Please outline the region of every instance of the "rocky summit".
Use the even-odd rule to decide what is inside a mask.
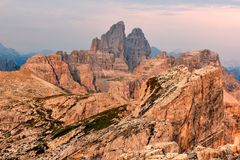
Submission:
[[[143,58],[149,57],[151,53],[151,49],[149,44],[147,40],[146,39],[144,34],[140,28],[134,28],[130,34],[126,37],[125,32],[125,27],[124,22],[121,21],[116,24],[113,25],[107,33],[102,35],[100,40],[97,38],[93,39],[92,43],[91,48],[90,50],[96,52],[96,51],[100,51],[104,52],[111,53],[116,57],[119,58],[123,58],[126,63],[127,64],[130,71],[131,71],[136,67],[138,66],[142,59]]]
[[[230,159],[235,160],[240,159],[240,84],[233,75],[229,75],[221,65],[218,54],[208,49],[185,52],[176,58],[163,51],[154,58],[149,57],[151,50],[143,32],[140,28],[136,28],[126,37],[125,32],[125,26],[123,22],[118,22],[111,27],[109,31],[98,38],[93,39],[90,50],[75,50],[70,53],[66,53],[61,51],[47,56],[39,54],[29,58],[19,71],[11,72],[0,72],[0,159],[18,159],[22,160],[33,159],[46,160],[50,159],[89,160],[154,160],[196,160]]]

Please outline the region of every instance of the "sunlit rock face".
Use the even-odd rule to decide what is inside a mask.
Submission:
[[[102,35],[101,39],[95,38],[92,42],[91,49],[88,51],[79,51],[75,50],[68,54],[61,51],[51,55],[46,56],[44,55],[36,55],[30,58],[21,68],[21,70],[29,70],[39,77],[53,84],[58,86],[71,93],[81,93],[83,94],[102,91],[108,92],[112,82],[110,83],[109,79],[129,79],[128,71],[131,71],[139,65],[142,60],[149,56],[151,50],[147,41],[141,29],[138,28],[133,30],[126,38],[125,33],[125,26],[123,22],[119,22],[113,25],[107,33]],[[120,85],[128,84],[134,78],[130,78],[130,80],[126,80]],[[125,97],[129,98],[130,93]],[[128,87],[120,87],[126,89]]]
[[[137,77],[142,77],[137,72],[126,76],[125,72],[119,72],[124,73],[122,78],[113,79],[109,79],[109,91],[105,93],[99,93],[80,95],[69,94],[60,88],[53,85],[35,76],[33,72],[29,72],[23,69],[19,73],[19,81],[10,75],[0,77],[3,83],[9,82],[11,88],[3,88],[4,93],[0,99],[1,108],[0,112],[6,123],[10,120],[15,123],[9,123],[9,125],[1,125],[1,137],[3,141],[0,154],[6,159],[20,157],[23,159],[35,158],[40,159],[60,159],[68,157],[75,159],[87,158],[116,159],[141,158],[151,159],[155,157],[169,159],[189,159],[196,156],[203,159],[206,157],[223,158],[229,155],[235,156],[239,151],[238,130],[234,126],[239,122],[235,121],[236,108],[231,107],[225,108],[223,95],[222,70],[218,67],[209,66],[190,72],[187,67],[179,65],[173,68],[168,66],[170,69],[158,75],[155,70],[149,70],[145,67],[145,73],[156,73],[151,77],[145,76],[141,79],[141,83],[135,79],[131,79],[131,84],[126,83],[126,78]],[[69,62],[65,64],[72,65],[73,61],[66,55],[59,56],[54,55],[47,57],[53,65],[60,62],[64,64],[61,60]],[[30,85],[36,89],[30,90],[25,90],[18,85],[22,81],[21,83],[28,84],[24,79],[23,72],[34,77]],[[125,96],[129,90],[134,91],[135,88],[137,92],[131,92],[134,96],[138,93],[135,100],[126,99]],[[87,76],[89,63],[84,66],[79,66],[82,74]],[[41,57],[36,59],[43,64],[47,63],[46,59]],[[156,64],[161,65],[156,62],[162,58],[151,61],[151,65]],[[106,77],[113,74],[110,70],[109,73],[105,73]],[[60,69],[56,68],[56,73],[62,73]],[[231,145],[221,146],[227,143],[232,143]],[[40,89],[48,91],[48,93],[43,92]],[[224,115],[228,113],[228,120]],[[9,96],[14,94],[20,95],[18,96]],[[28,96],[32,94],[36,95],[34,97]],[[34,64],[32,68],[37,68]],[[41,94],[38,98],[37,94]],[[9,91],[13,90],[12,94]]]
[[[134,29],[126,38],[124,22],[119,22],[111,27],[109,31],[100,38],[94,39],[90,50],[84,51],[75,50],[70,53],[58,52],[49,56],[39,55],[32,56],[19,72],[0,72],[0,135],[0,158],[5,159],[116,159],[122,160],[137,159],[150,160],[154,159],[179,160],[198,159],[202,160],[211,159],[239,159],[240,145],[239,104],[240,86],[233,76],[227,74],[222,67],[217,54],[209,50],[203,50],[187,52],[177,58],[171,57],[168,53],[164,52],[154,58],[149,58],[149,45],[141,29]]]
[[[220,60],[219,59],[219,55],[216,53],[207,49],[203,50],[199,50],[186,52],[182,54],[177,58],[176,59],[175,64],[177,65],[182,64],[186,65],[189,69],[191,71],[195,69],[199,69],[205,66],[210,65],[217,67],[221,66]]]

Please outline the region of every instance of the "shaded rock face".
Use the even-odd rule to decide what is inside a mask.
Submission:
[[[113,25],[107,33],[102,35],[100,40],[97,38],[94,39],[92,43],[91,48],[90,50],[95,51],[99,50],[100,51],[110,53],[114,55],[114,57],[119,58],[123,58],[125,38],[125,26],[123,22],[121,21],[116,24]]]
[[[142,59],[142,58],[149,57],[151,53],[151,49],[149,44],[140,28],[137,28],[133,29],[131,33],[126,37],[125,32],[125,27],[124,23],[121,21],[116,24],[113,25],[107,33],[102,35],[100,40],[97,38],[93,39],[92,44],[90,50],[95,52],[98,51],[114,54],[114,58],[120,58],[124,60],[128,66],[129,70],[131,71],[139,64]]]
[[[142,59],[143,58],[149,57],[150,53],[151,55],[151,50],[150,46],[143,33],[141,29],[140,28],[136,28],[127,36],[126,40],[125,57],[127,63],[129,67],[129,71],[130,69],[131,71],[136,67],[138,66]]]
[[[97,38],[96,38],[92,40],[92,44],[91,45],[90,51],[97,52],[97,51],[99,48],[100,43],[101,41]]]
[[[205,50],[194,51],[186,52],[182,54],[177,58],[176,57],[175,64],[177,65],[182,64],[186,65],[189,69],[191,71],[193,71],[195,69],[199,69],[204,67],[208,65],[217,66],[215,67],[220,67],[221,65],[218,54],[209,50],[205,49]]]
[[[102,69],[109,70],[113,69],[114,59],[114,55],[112,54],[102,52],[92,53],[94,52],[84,51],[73,51],[68,57],[68,61],[72,64],[89,64],[92,68],[96,70],[96,69],[100,70]]]

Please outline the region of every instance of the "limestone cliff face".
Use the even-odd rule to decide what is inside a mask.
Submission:
[[[182,64],[186,65],[189,69],[191,71],[195,69],[199,69],[204,67],[208,65],[216,66],[217,67],[221,66],[220,59],[219,60],[219,55],[216,53],[207,49],[203,50],[191,51],[183,53],[182,55],[177,58],[176,57],[175,64],[177,65]]]
[[[145,116],[151,119],[157,119],[161,121],[168,121],[173,125],[174,129],[172,135],[173,139],[179,144],[182,150],[189,149],[199,144],[209,147],[215,147],[222,142],[224,137],[223,122],[224,115],[223,96],[223,88],[221,78],[221,70],[213,67],[209,67],[197,70],[191,74],[188,71],[186,67],[180,66],[174,70],[162,76],[155,77],[151,78],[147,81],[145,90],[142,98],[142,102],[139,113],[139,116]]]
[[[9,90],[13,90],[10,85],[0,96],[0,113],[4,120],[4,125],[0,125],[0,156],[6,159],[29,159],[33,158],[40,159],[62,159],[66,158],[81,159],[129,159],[133,158],[142,159],[151,159],[155,157],[166,159],[190,159],[197,156],[199,158],[224,158],[228,156],[237,154],[240,150],[240,144],[237,138],[234,143],[218,150],[217,147],[228,142],[233,143],[233,138],[237,135],[235,130],[227,129],[227,126],[231,127],[224,118],[223,93],[223,87],[221,81],[221,70],[217,67],[206,67],[191,73],[185,66],[178,66],[160,75],[156,75],[146,81],[143,86],[141,95],[139,99],[135,101],[130,101],[124,98],[125,93],[123,88],[128,83],[122,83],[126,77],[111,79],[112,71],[106,72],[104,76],[109,77],[111,93],[97,93],[86,95],[73,95],[58,91],[50,84],[38,78],[41,83],[46,84],[43,88],[51,92],[44,97],[39,97],[22,96],[17,98],[9,96]],[[15,82],[11,77],[2,76],[1,80],[5,78],[10,84],[19,84],[19,81]],[[53,57],[49,56],[47,60],[51,59],[51,64],[60,63],[59,57]],[[140,85],[134,78],[130,87]],[[71,61],[68,56],[62,55],[61,59]],[[46,57],[41,58],[42,64],[46,64]],[[217,149],[211,149],[202,147],[194,148],[200,145]],[[61,75],[59,69],[55,68],[57,75]],[[228,112],[232,113],[234,108],[228,108]],[[21,91],[21,87],[18,85],[17,91]],[[28,94],[35,91],[37,89],[28,91]],[[124,72],[118,72],[122,74],[126,76]],[[119,91],[123,92],[120,96]],[[68,65],[72,65],[69,61]],[[31,66],[37,68],[38,66]]]
[[[155,58],[149,59],[149,45],[141,29],[135,29],[125,38],[123,21],[111,26],[109,31],[100,38],[93,39],[90,51],[74,51],[69,54],[61,52],[48,56],[36,55],[29,59],[19,72],[7,73],[0,73],[0,132],[0,157],[4,159],[122,159],[168,159],[177,160],[198,159],[203,160],[217,158],[221,159],[240,158],[240,124],[239,99],[240,87],[239,83],[223,71],[217,54],[208,50],[193,51],[185,53],[177,58],[169,57],[165,51]]]
[[[30,71],[34,74],[40,78],[60,87],[69,92],[74,93],[87,93],[88,89],[95,88],[89,85],[88,81],[87,84],[82,83],[79,76],[80,71],[79,66],[73,66],[68,63],[67,58],[69,56],[63,53],[58,53],[56,54],[47,56],[41,55],[37,55],[30,58],[27,62],[27,63],[22,66],[21,70],[26,70]],[[84,67],[86,68],[81,67],[81,72],[85,72],[82,70],[84,69],[88,70],[88,74],[92,73],[91,72],[91,70],[89,73],[89,68]],[[85,86],[90,86],[88,87],[90,88],[86,88]],[[91,78],[92,74],[89,78]]]
[[[150,46],[144,35],[144,34],[140,28],[135,28],[126,38],[125,31],[125,27],[124,23],[121,21],[116,24],[113,25],[107,33],[102,35],[100,40],[97,38],[93,39],[90,50],[94,52],[100,51],[103,52],[110,53],[114,55],[114,58],[119,58],[123,59],[128,66],[129,70],[131,71],[140,63],[142,59],[143,59],[150,56],[151,50]]]
[[[97,38],[96,38],[92,40],[92,42],[91,46],[90,51],[97,52],[97,49],[98,51],[100,47],[99,46],[101,41]]]
[[[138,66],[142,59],[143,58],[149,57],[149,56],[151,53],[151,49],[149,44],[144,35],[144,34],[140,28],[134,28],[131,33],[127,36],[126,41],[125,54],[124,54],[126,61],[129,66],[129,69],[132,70],[136,67]]]
[[[102,87],[101,83],[107,83],[109,86],[107,79],[110,77],[104,77],[105,72],[112,72],[111,78],[119,76],[118,73],[123,74],[128,74],[128,67],[122,58],[114,58],[113,54],[106,53],[98,51],[96,53],[91,51],[74,51],[68,54],[62,52],[58,52],[55,54],[47,56],[43,55],[37,55],[30,58],[21,68],[21,70],[28,70],[30,71],[40,78],[60,87],[71,93],[82,93],[102,91],[108,91],[107,87]]]
[[[92,42],[91,49],[88,51],[79,51],[75,50],[68,54],[61,52],[61,51],[49,56],[39,55],[34,56],[29,59],[26,64],[21,67],[21,70],[29,70],[39,77],[72,93],[80,93],[99,92],[103,91],[108,92],[110,86],[114,86],[112,81],[111,85],[109,79],[122,79],[129,79],[128,73],[130,69],[131,71],[139,65],[141,61],[142,61],[148,57],[151,51],[150,47],[141,29],[138,28],[133,30],[126,39],[125,32],[125,26],[122,21],[113,25],[107,33],[102,35],[101,39],[95,38]],[[125,80],[122,84],[118,83],[117,86],[122,86],[129,83],[134,78],[130,78],[130,81]],[[128,86],[126,87],[119,87],[123,89],[119,92],[126,92],[123,90],[127,90]],[[129,98],[130,93],[128,93],[126,98]],[[107,73],[109,77],[104,76]]]
[[[93,40],[90,51],[91,50],[95,51],[99,50],[100,51],[114,54],[114,57],[119,58],[123,58],[125,42],[125,37],[126,39],[125,32],[125,27],[124,22],[120,21],[112,26],[109,31],[101,36],[101,40],[98,40],[97,38]]]

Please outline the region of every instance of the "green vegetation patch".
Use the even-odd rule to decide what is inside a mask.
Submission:
[[[96,131],[101,130],[108,127],[113,124],[117,123],[118,122],[115,120],[120,118],[120,113],[121,113],[127,110],[126,109],[127,105],[125,105],[105,111],[93,116],[88,118],[85,120],[81,121],[76,124],[71,125],[67,126],[61,128],[56,130],[53,134],[52,140],[53,139],[54,139],[65,135],[75,129],[81,126],[83,127],[82,133],[83,131],[85,135],[86,135],[90,133],[90,131]]]

